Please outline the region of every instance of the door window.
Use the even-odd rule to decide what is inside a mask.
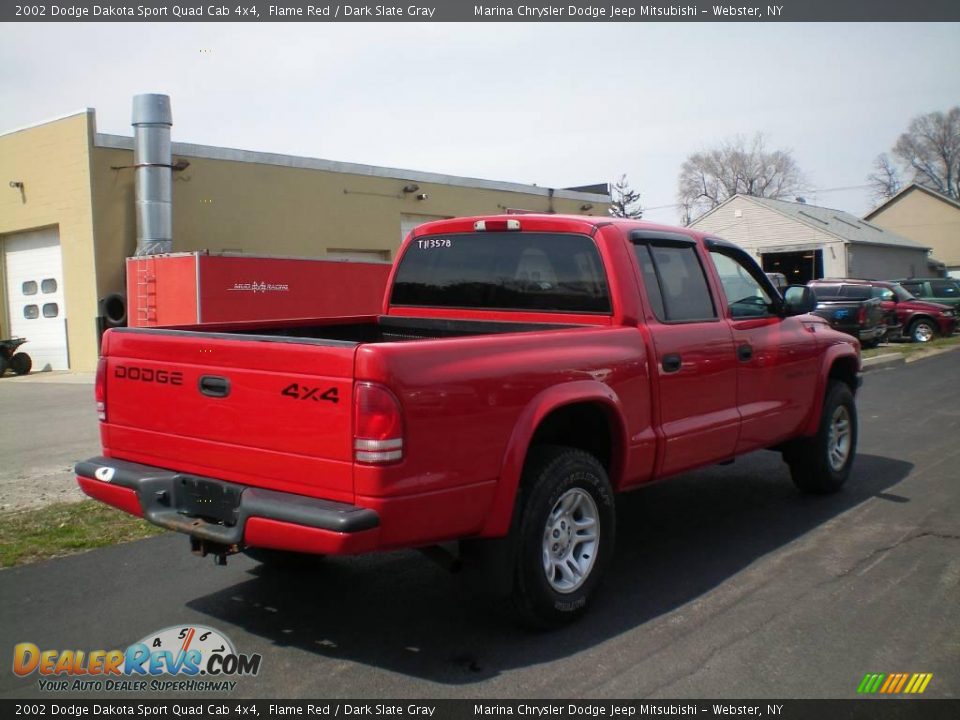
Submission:
[[[703,269],[692,245],[679,245],[635,244],[635,250],[654,315],[662,322],[691,322],[717,319],[717,314],[713,304]]]
[[[933,297],[937,298],[954,299],[960,298],[960,285],[947,281],[932,281],[930,282]]]
[[[864,285],[845,285],[841,288],[840,295],[841,297],[859,300],[866,300],[871,298],[872,294],[872,290],[870,286]]]
[[[741,318],[763,317],[772,314],[772,300],[766,290],[745,265],[736,258],[714,249],[710,254],[718,272],[727,300],[731,316],[736,319]]]
[[[890,302],[895,301],[895,295],[893,291],[888,288],[877,286],[871,286],[870,297],[880,299],[881,301]]]

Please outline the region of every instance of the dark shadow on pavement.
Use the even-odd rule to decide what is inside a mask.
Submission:
[[[504,607],[495,606],[456,575],[450,575],[413,551],[354,558],[331,558],[293,568],[255,567],[249,580],[187,603],[189,607],[217,621],[229,623],[281,646],[294,647],[331,658],[344,659],[444,684],[461,685],[488,679],[510,669],[544,663],[582,651],[673,610],[711,591],[763,556],[782,547],[872,497],[885,496],[884,491],[904,479],[913,467],[909,462],[871,455],[859,455],[850,481],[841,493],[823,497],[803,496],[795,491],[778,453],[760,452],[741,459],[731,466],[711,468],[660,483],[618,498],[617,555],[599,597],[586,617],[576,625],[551,633],[533,634],[517,628]]]

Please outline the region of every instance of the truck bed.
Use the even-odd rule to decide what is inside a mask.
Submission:
[[[231,323],[163,329],[149,329],[148,333],[171,335],[186,334],[193,336],[200,334],[228,338],[240,335],[248,338],[268,341],[313,340],[321,344],[330,343],[354,345],[513,333],[531,332],[575,328],[577,324],[476,321],[380,316],[359,318],[325,318],[321,320],[288,320],[269,323]],[[140,332],[140,330],[125,329],[120,332]]]

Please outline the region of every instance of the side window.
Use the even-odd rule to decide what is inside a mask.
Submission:
[[[655,268],[650,253],[648,245],[634,245],[635,252],[641,271],[644,285],[655,316],[662,321],[666,318],[664,310],[663,301]]]
[[[931,281],[930,286],[931,284],[932,295],[936,298],[960,298],[960,290],[956,284],[948,281]]]
[[[872,294],[871,286],[863,285],[846,285],[841,288],[840,296],[846,298],[858,300],[863,300],[870,299]]]
[[[878,298],[883,301],[893,301],[895,297],[894,293],[890,289],[878,286],[871,286],[870,295],[871,298]]]
[[[901,283],[901,286],[914,295],[919,297],[924,294],[924,289],[922,283]]]
[[[714,320],[717,316],[702,267],[693,246],[657,245],[636,244],[635,251],[655,317],[664,322],[682,322]]]
[[[840,289],[840,285],[826,284],[819,284],[815,285],[811,285],[818,297],[834,297],[839,296]]]
[[[711,251],[711,256],[719,275],[732,317],[737,318],[763,317],[772,314],[772,300],[762,285],[739,260],[719,251]]]

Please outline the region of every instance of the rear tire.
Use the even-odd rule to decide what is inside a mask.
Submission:
[[[921,318],[913,321],[909,327],[908,334],[912,342],[922,343],[929,342],[937,337],[937,329],[932,320]]]
[[[528,626],[541,629],[558,627],[578,619],[586,610],[613,555],[615,532],[615,519],[613,493],[604,468],[595,457],[581,450],[556,446],[533,448],[526,464],[520,498],[521,506],[518,544],[512,595],[514,606],[522,622]]]
[[[0,378],[5,374],[9,364],[7,357],[0,353]]]
[[[855,456],[858,430],[856,409],[852,392],[844,382],[831,381],[827,389],[818,430],[816,436],[794,440],[784,451],[784,460],[788,463],[794,484],[803,492],[814,494],[827,494],[836,492],[843,486],[850,474]]]
[[[26,375],[32,370],[32,359],[27,353],[19,352],[21,353],[16,353],[10,358],[9,365],[11,370],[17,375]]]

